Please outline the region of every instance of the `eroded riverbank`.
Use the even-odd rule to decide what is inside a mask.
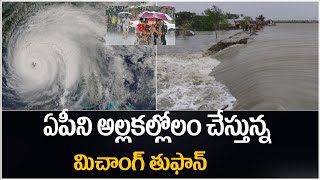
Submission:
[[[163,109],[169,109],[174,106],[174,109],[215,110],[229,105],[227,109],[248,110],[317,110],[318,104],[318,24],[278,24],[277,26],[271,27],[267,27],[248,40],[247,44],[236,45],[225,48],[214,55],[203,57],[202,54],[215,43],[227,38],[239,32],[234,31],[218,32],[218,41],[215,40],[215,36],[213,32],[202,32],[193,37],[185,39],[176,39],[176,45],[168,47],[158,47],[158,108]],[[184,85],[183,91],[176,88],[182,81]],[[174,105],[174,102],[184,102],[182,106]],[[201,87],[200,85],[206,85],[206,88]],[[169,99],[174,97],[175,101]],[[189,101],[181,101],[181,99],[187,100]]]

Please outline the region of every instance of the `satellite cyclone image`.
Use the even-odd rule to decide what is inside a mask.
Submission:
[[[155,74],[155,48],[148,46],[108,46],[104,37],[106,32],[105,23],[105,10],[110,4],[114,6],[115,3],[18,3],[7,2],[2,5],[3,25],[2,72],[3,109],[24,110],[50,110],[67,108],[77,110],[92,110],[96,109],[115,110],[129,110],[133,109],[144,110],[155,109],[155,93],[156,89]]]

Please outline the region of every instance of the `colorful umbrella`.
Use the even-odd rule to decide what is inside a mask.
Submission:
[[[155,18],[165,20],[172,20],[172,18],[166,14],[158,12],[153,12],[146,11],[142,12],[139,16],[139,17],[144,18]]]

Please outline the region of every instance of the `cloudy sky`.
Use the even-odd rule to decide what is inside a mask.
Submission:
[[[221,10],[225,12],[229,12],[238,14],[242,14],[253,17],[257,17],[259,14],[263,14],[266,18],[270,19],[279,20],[288,20],[292,19],[299,20],[318,20],[318,2],[158,2],[158,6],[165,5],[170,5],[176,7],[176,12],[185,11],[196,12],[194,13],[200,14],[206,9],[214,4],[218,6]]]

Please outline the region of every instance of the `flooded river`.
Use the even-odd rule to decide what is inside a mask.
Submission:
[[[176,46],[172,47],[158,47],[158,109],[182,109],[209,110],[222,108],[227,106],[227,109],[244,110],[314,110],[318,109],[318,24],[277,24],[277,26],[267,27],[249,40],[247,45],[239,45],[226,49],[211,57],[202,57],[202,52],[209,48],[213,44],[222,39],[230,36],[237,31],[232,31],[218,32],[218,40],[216,40],[213,32],[196,32],[196,36],[176,39]]]

